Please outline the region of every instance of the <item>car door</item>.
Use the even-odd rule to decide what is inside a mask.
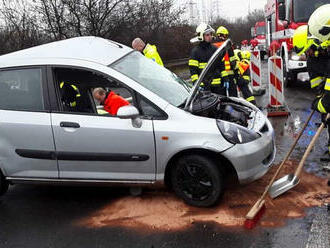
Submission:
[[[49,103],[46,80],[44,67],[36,67],[26,68],[22,68],[0,69],[0,167],[6,176],[18,178],[58,178],[58,171],[57,162],[54,155],[55,149],[51,125],[49,109]]]
[[[84,89],[89,82],[94,82],[94,88],[100,86],[96,74],[80,69],[68,71],[64,68],[52,68],[49,73],[52,75],[54,91],[53,97],[56,97],[59,107],[57,110],[52,112],[51,116],[54,135],[60,175],[60,179],[77,179],[100,180],[127,181],[151,181],[155,180],[156,166],[154,136],[152,120],[142,120],[142,127],[134,127],[131,119],[119,119],[118,117],[107,115],[98,115],[96,108],[94,113],[75,112],[66,110],[62,107],[61,98],[59,95],[58,84],[63,80],[62,75],[69,79],[75,78],[75,86],[79,89],[82,96],[86,94]],[[105,88],[112,88],[111,82],[108,86],[103,80],[102,85]]]

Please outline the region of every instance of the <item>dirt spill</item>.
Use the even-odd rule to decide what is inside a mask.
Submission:
[[[207,209],[194,208],[185,204],[172,193],[165,191],[158,191],[146,192],[140,197],[133,197],[129,196],[123,197],[114,201],[85,219],[81,220],[78,224],[87,227],[94,228],[122,226],[138,229],[143,227],[160,230],[177,230],[186,228],[198,222],[214,222],[224,226],[243,226],[245,215],[262,193],[266,185],[270,180],[271,176],[275,173],[277,166],[261,179],[251,184],[238,187],[234,189],[227,189],[220,204],[216,207]],[[330,203],[330,194],[326,179],[319,178],[311,174],[302,172],[300,184],[283,195],[273,200],[268,198],[266,202],[266,211],[259,223],[263,227],[275,227],[284,225],[288,218],[296,218],[303,217],[305,213],[304,209],[310,207],[323,205],[325,203]],[[281,173],[281,176],[291,173],[298,164],[298,161],[289,161]]]

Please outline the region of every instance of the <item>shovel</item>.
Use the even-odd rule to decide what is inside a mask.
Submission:
[[[299,176],[301,173],[305,162],[315,143],[318,138],[323,130],[325,126],[323,122],[320,127],[318,129],[311,142],[308,146],[307,149],[304,154],[302,159],[299,164],[294,174],[290,174],[283,177],[275,182],[274,183],[271,187],[269,191],[269,196],[270,194],[271,198],[275,198],[278,196],[282,195],[282,194],[296,186],[299,182],[300,181]],[[327,120],[330,116],[330,114],[329,113],[326,118]]]

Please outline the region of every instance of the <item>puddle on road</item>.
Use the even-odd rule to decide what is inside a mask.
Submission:
[[[268,174],[261,179],[251,184],[227,190],[218,206],[213,208],[204,209],[191,207],[185,204],[172,193],[165,191],[158,191],[146,192],[140,197],[136,197],[128,196],[120,198],[110,203],[86,218],[79,221],[78,225],[91,228],[114,227],[118,226],[132,228],[136,230],[143,228],[166,231],[167,230],[178,230],[188,228],[195,223],[204,222],[214,222],[220,225],[230,227],[243,226],[245,215],[262,193],[271,176],[274,174],[277,167],[274,167]],[[285,194],[275,199],[267,199],[266,204],[266,212],[261,220],[258,224],[265,227],[272,227],[283,226],[288,218],[299,218],[305,216],[305,208],[324,205],[323,204],[330,201],[329,187],[327,185],[327,179],[323,178],[319,178],[311,174],[304,172],[301,176],[301,180],[300,184]],[[296,161],[288,161],[286,168],[282,171],[281,176],[292,172],[299,163]]]

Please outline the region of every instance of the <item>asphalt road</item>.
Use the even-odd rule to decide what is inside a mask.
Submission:
[[[82,224],[81,220],[93,215],[97,211],[116,202],[130,197],[127,189],[119,188],[62,187],[24,185],[17,185],[10,187],[9,191],[0,201],[0,247],[12,248],[59,247],[77,248],[92,247],[128,247],[155,248],[184,247],[190,248],[199,247],[288,247],[292,248],[301,247],[329,247],[329,212],[322,206],[305,209],[305,216],[300,218],[288,218],[283,226],[265,227],[259,226],[252,230],[246,230],[241,226],[227,227],[211,222],[198,222],[180,230],[175,229],[159,230],[148,227],[115,225],[105,225],[95,226]],[[287,103],[291,113],[290,118],[275,118],[271,120],[276,131],[276,138],[278,153],[276,161],[281,161],[293,140],[291,133],[299,130],[310,111],[310,104],[314,96],[307,83],[297,82],[285,92]],[[319,162],[319,156],[323,153],[327,141],[326,132],[324,132],[308,160],[304,170],[321,178],[329,176],[323,169],[324,164]],[[292,158],[299,160],[316,129],[315,122],[319,122],[319,118],[316,114],[294,153]],[[259,105],[267,106],[267,95],[257,99]],[[266,88],[266,75],[263,75],[263,83]],[[212,209],[203,211],[206,213]]]

